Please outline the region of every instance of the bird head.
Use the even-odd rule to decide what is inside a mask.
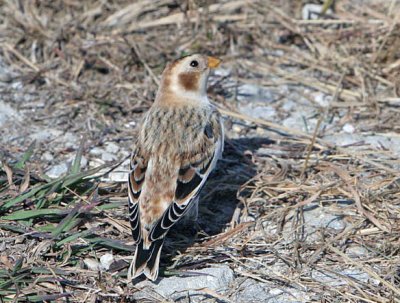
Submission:
[[[206,97],[207,81],[210,70],[219,66],[221,60],[214,57],[197,54],[193,54],[179,59],[167,65],[163,73],[161,86],[160,89],[181,97],[189,99],[197,99]]]

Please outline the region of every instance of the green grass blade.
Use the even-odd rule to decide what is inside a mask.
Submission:
[[[109,165],[103,165],[98,167],[88,170],[87,171],[58,178],[51,182],[32,188],[27,192],[16,197],[5,201],[2,205],[0,203],[0,212],[8,209],[19,203],[23,202],[27,199],[34,199],[36,194],[40,193],[41,198],[42,197],[51,193],[56,190],[59,190],[60,187],[66,187],[70,186],[75,183],[79,182],[83,182],[87,177],[96,178],[100,176],[91,176],[98,172]],[[51,190],[47,189],[51,188]],[[42,190],[45,192],[41,192]]]
[[[68,214],[58,225],[55,229],[51,232],[54,237],[56,237],[66,230],[68,226],[71,226],[71,222],[79,216],[79,209],[81,208],[82,204],[80,203],[74,207]]]
[[[98,245],[109,248],[117,249],[122,251],[126,251],[133,252],[134,250],[135,249],[131,246],[126,245],[119,241],[111,239],[99,237],[85,237],[84,239],[93,244]]]
[[[58,294],[54,294],[40,295],[28,296],[27,299],[31,302],[42,302],[59,301],[58,299],[64,298],[68,297],[72,295],[71,293],[60,293]]]
[[[35,196],[36,194],[37,193],[44,189],[46,189],[51,184],[43,184],[43,185],[31,188],[29,191],[16,197],[5,201],[3,205],[0,205],[0,210],[4,210],[8,209],[16,204],[17,204]]]
[[[27,233],[27,231],[24,227],[12,225],[10,224],[0,224],[0,229],[11,231],[13,232],[22,234]]]
[[[82,140],[78,149],[74,160],[72,165],[70,169],[70,173],[72,174],[76,174],[80,172],[82,155],[84,146],[85,138],[82,138]]]
[[[59,247],[65,245],[65,244],[73,241],[79,238],[83,238],[92,234],[93,234],[93,231],[91,230],[84,230],[86,231],[79,232],[65,238],[59,241],[54,245],[57,247]]]
[[[12,275],[14,276],[22,267],[23,262],[23,258],[19,258],[16,262],[12,271]]]
[[[0,218],[0,219],[7,220],[25,220],[27,219],[40,217],[52,215],[53,216],[57,216],[64,215],[69,212],[67,211],[69,210],[61,209],[37,209],[33,210],[25,210],[17,211],[9,215],[4,216]]]
[[[33,141],[30,145],[27,150],[23,155],[21,159],[14,165],[14,168],[20,169],[24,169],[25,165],[25,164],[30,158],[33,154],[36,145],[36,141]]]

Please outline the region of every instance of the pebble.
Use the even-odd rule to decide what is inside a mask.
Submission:
[[[119,146],[116,144],[112,142],[109,142],[105,143],[105,149],[107,152],[115,154],[116,153],[119,151]]]
[[[66,162],[62,162],[64,163],[61,163],[51,167],[50,169],[45,172],[45,174],[49,177],[54,179],[58,178],[62,175],[66,174],[68,170],[68,166]]]
[[[86,267],[90,270],[97,271],[101,269],[101,264],[97,261],[95,259],[85,258],[83,261]]]
[[[234,280],[234,276],[233,272],[228,265],[220,265],[222,266],[205,268],[200,270],[194,270],[189,272],[196,274],[191,276],[176,276],[164,278],[160,278],[159,284],[154,284],[148,281],[144,281],[137,284],[135,287],[144,290],[135,293],[134,299],[140,301],[141,298],[145,298],[149,296],[149,294],[157,294],[161,296],[160,298],[167,298],[176,302],[180,299],[190,297],[190,302],[201,302],[207,295],[199,289],[206,288],[220,293],[229,290],[230,283]]]
[[[106,162],[109,162],[114,161],[118,159],[116,155],[108,152],[103,152],[101,155],[101,159]]]
[[[47,151],[43,153],[41,157],[41,160],[48,162],[51,162],[54,158],[52,154],[49,152]]]
[[[346,123],[342,128],[342,130],[346,133],[354,133],[355,129],[356,128],[352,125],[348,123]]]
[[[114,256],[112,254],[108,253],[106,253],[106,254],[100,257],[100,261],[101,267],[103,270],[109,270],[110,266],[113,262],[114,260]]]

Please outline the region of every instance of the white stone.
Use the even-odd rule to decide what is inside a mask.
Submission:
[[[355,145],[351,147],[354,150],[377,149],[382,149],[382,147],[389,149],[393,154],[393,156],[398,157],[400,156],[400,138],[395,136],[389,137],[391,136],[376,135],[368,134],[370,135],[356,134],[342,133],[338,134],[326,136],[323,139],[331,143],[335,144],[339,146],[350,145],[355,143],[364,142],[364,144],[360,145]]]
[[[100,156],[101,154],[105,152],[105,150],[99,147],[95,147],[91,149],[89,153],[96,156]]]
[[[114,153],[114,154],[118,152],[119,150],[119,146],[116,144],[112,142],[106,142],[105,145],[105,150],[110,153]]]
[[[242,130],[241,126],[236,124],[235,123],[232,127],[232,130],[237,133],[240,133]]]
[[[136,125],[136,121],[131,121],[127,123],[124,125],[126,128],[134,128]]]
[[[48,129],[44,128],[46,129],[36,129],[36,131],[32,133],[31,132],[30,138],[39,142],[42,142],[51,140],[56,138],[62,135],[63,133],[62,131],[54,129]]]
[[[21,118],[20,114],[9,105],[6,103],[0,100],[0,109],[1,107],[0,114],[0,126],[7,122],[8,120],[12,119],[20,122]]]
[[[104,161],[109,162],[117,160],[117,156],[114,154],[107,152],[103,152],[101,155],[101,159]]]
[[[318,92],[314,94],[314,101],[320,105],[321,107],[325,107],[329,106],[329,104],[331,97],[324,94],[325,93]]]
[[[347,226],[346,222],[342,216],[330,213],[330,208],[321,206],[315,203],[304,207],[303,213],[304,219],[304,233],[305,241],[310,243],[311,242],[319,241],[321,239],[321,235],[318,231],[321,229],[330,229],[334,232],[339,232]],[[283,234],[284,238],[287,243],[290,243],[295,240],[295,235],[293,232],[293,221],[296,220],[296,211],[292,209],[288,214],[286,218],[286,224],[284,225]]]
[[[110,266],[113,262],[114,260],[114,256],[112,254],[108,253],[106,253],[106,254],[100,257],[101,268],[104,270],[109,270]]]
[[[228,69],[223,68],[219,68],[214,70],[214,75],[217,76],[221,77],[225,77],[229,76],[231,71]]]
[[[75,155],[71,156],[63,162],[58,164],[51,167],[45,172],[48,177],[53,178],[58,178],[63,175],[67,173],[69,169],[73,164],[74,158],[75,160]],[[81,169],[86,167],[88,163],[88,160],[83,156],[82,155],[80,163],[80,167]]]
[[[246,99],[246,97],[255,96],[256,96],[259,94],[260,88],[259,86],[251,84],[244,84],[238,87],[238,94],[243,97],[237,99]]]
[[[80,165],[80,167],[81,169],[86,167],[88,165],[88,161],[86,157],[85,156],[81,156]],[[72,155],[68,158],[67,162],[69,167],[72,165],[73,165],[76,155]]]
[[[68,167],[67,162],[64,162],[57,165],[53,166],[48,170],[45,172],[48,177],[53,178],[53,179],[58,178],[62,175],[63,175],[68,172]]]
[[[86,267],[90,270],[97,271],[101,269],[101,264],[94,259],[86,258],[83,261]]]
[[[158,284],[151,283],[150,281],[144,281],[137,284],[134,288],[142,289],[142,291],[136,292],[134,298],[140,301],[140,298],[145,298],[152,294],[152,296],[157,294],[161,296],[161,298],[165,298],[176,301],[182,298],[186,298],[187,296],[191,296],[191,302],[199,302],[206,294],[199,289],[206,288],[220,293],[229,290],[229,284],[233,281],[234,277],[233,271],[227,265],[222,265],[217,267],[203,268],[205,269],[189,271],[195,275],[181,276],[176,276],[165,278],[161,278]]]
[[[115,182],[127,182],[128,178],[128,171],[125,172],[121,171],[113,171],[112,173],[111,171],[106,179],[105,177],[106,181]],[[103,179],[102,180],[103,182]]]
[[[357,246],[351,246],[346,249],[346,253],[348,256],[355,257],[364,257],[368,255],[368,250],[365,248],[359,245],[355,245]]]
[[[77,148],[79,145],[81,141],[75,134],[68,132],[59,138],[65,147],[70,148]]]
[[[275,303],[298,302],[296,303],[310,302],[310,298],[306,292],[290,287],[281,286],[278,288],[270,288],[273,284],[272,285],[265,283],[259,282],[252,279],[248,279],[240,284],[234,296],[234,302],[239,303],[258,303],[262,302]]]
[[[352,279],[357,280],[364,283],[371,283],[375,285],[379,284],[379,281],[373,279],[366,273],[357,269],[347,268],[343,270],[336,270],[337,274],[331,271],[316,270],[312,270],[311,277],[319,282],[328,286],[335,287],[341,286],[349,284],[348,280],[341,276],[346,276]]]
[[[266,105],[264,106],[258,105],[254,105],[250,103],[239,108],[240,112],[241,112],[247,115],[255,118],[259,118],[267,120],[273,120],[276,118],[277,114],[275,109],[271,106]]]
[[[53,160],[54,158],[52,154],[48,151],[47,151],[43,153],[41,157],[42,160],[45,161],[49,162]]]
[[[356,128],[352,125],[348,123],[346,123],[342,128],[342,130],[346,133],[354,133],[355,129]]]
[[[302,13],[302,19],[305,20],[314,20],[319,19],[319,17],[322,11],[323,7],[323,5],[317,4],[308,3],[303,6]],[[332,10],[330,9],[328,9],[326,13],[328,14],[332,14]]]
[[[247,279],[246,281],[242,283],[239,287],[236,295],[235,302],[240,303],[246,303],[267,302],[270,296],[268,293],[268,289],[267,286],[250,279]]]

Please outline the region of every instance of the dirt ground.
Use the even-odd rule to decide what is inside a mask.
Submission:
[[[308,1],[254,0],[243,1],[97,0],[16,1],[4,0],[0,2],[0,260],[0,302],[400,302],[400,67],[400,1],[367,0]],[[127,163],[142,115],[151,106],[165,63],[190,53],[212,54],[223,59],[223,64],[210,77],[208,94],[223,114],[227,138],[223,157],[201,194],[199,222],[177,225],[169,234],[162,257],[160,279],[154,284],[147,281],[128,282],[126,274],[134,249],[127,218]]]

